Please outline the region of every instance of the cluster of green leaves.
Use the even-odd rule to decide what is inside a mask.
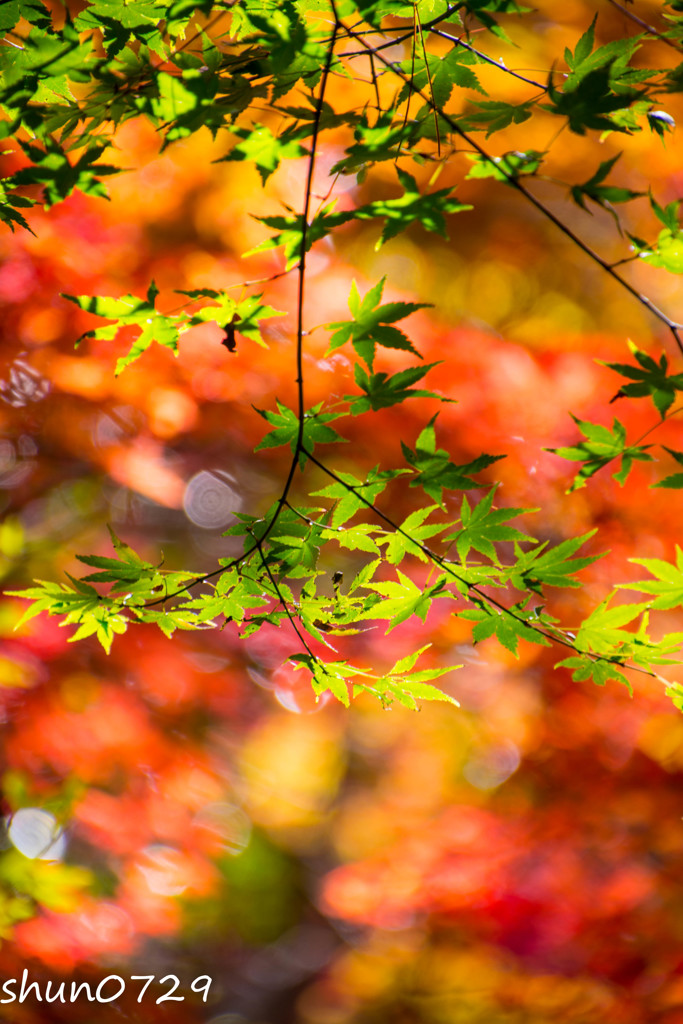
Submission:
[[[637,113],[646,110],[652,74],[651,70],[635,68],[631,64],[631,59],[640,46],[641,37],[617,39],[595,49],[595,33],[596,15],[590,27],[578,41],[573,53],[567,47],[564,55],[569,71],[559,90],[550,76],[548,83],[549,103],[544,106],[550,112],[567,118],[570,130],[583,136],[588,129],[626,132],[635,129]]]
[[[133,328],[135,337],[129,351],[118,359],[115,370],[117,375],[138,358],[155,342],[177,354],[180,333],[207,321],[216,323],[225,333],[229,348],[233,351],[236,346],[234,338],[237,333],[267,348],[258,321],[286,314],[260,302],[262,295],[249,296],[238,301],[228,296],[226,292],[207,289],[178,292],[187,297],[193,305],[201,301],[204,305],[190,312],[163,314],[156,309],[155,301],[159,293],[155,283],[151,282],[145,299],[129,295],[118,298],[63,295],[86,312],[113,322],[84,333],[76,344],[87,338],[111,340],[115,338],[122,328]]]
[[[355,393],[307,409],[301,370],[305,342],[303,298],[308,250],[348,223],[378,222],[378,248],[405,231],[447,235],[450,220],[472,208],[455,197],[455,184],[437,190],[418,179],[418,167],[466,147],[471,162],[466,176],[510,185],[557,225],[559,219],[528,191],[527,182],[541,171],[547,153],[531,149],[492,153],[477,140],[549,112],[576,134],[650,131],[660,136],[673,127],[671,115],[655,106],[683,87],[681,68],[644,68],[634,60],[648,32],[596,42],[596,18],[543,84],[525,78],[485,52],[486,40],[506,41],[511,20],[531,14],[514,0],[470,0],[451,6],[444,0],[241,0],[233,5],[200,0],[91,0],[58,28],[39,0],[11,0],[0,12],[6,44],[0,50],[0,132],[21,156],[22,168],[0,181],[0,216],[11,229],[31,227],[25,211],[38,202],[49,208],[76,190],[106,196],[105,179],[119,170],[103,161],[112,131],[131,117],[144,116],[154,124],[166,147],[205,126],[228,147],[221,159],[252,164],[265,185],[284,160],[307,160],[307,187],[301,207],[258,219],[272,233],[252,250],[283,249],[285,271],[297,269],[301,281],[294,360],[300,368],[298,409],[257,410],[269,426],[256,451],[288,447],[292,457],[282,492],[264,515],[239,514],[227,534],[244,538],[242,554],[208,573],[166,570],[143,559],[112,534],[115,556],[81,556],[93,573],[66,583],[40,583],[21,594],[32,601],[27,617],[44,611],[75,627],[74,641],[94,634],[108,651],[114,635],[139,622],[154,623],[165,633],[233,623],[243,637],[269,625],[293,630],[294,664],[309,671],[316,694],[329,691],[344,704],[361,692],[414,708],[418,699],[453,699],[430,682],[454,668],[437,662],[416,670],[423,648],[379,674],[354,665],[336,650],[343,638],[382,625],[387,633],[438,608],[471,622],[474,643],[493,637],[515,654],[521,641],[572,649],[563,663],[579,679],[626,681],[625,664],[647,671],[671,659],[681,639],[677,634],[655,641],[648,636],[648,613],[682,604],[681,565],[643,561],[657,582],[637,584],[647,601],[617,606],[611,594],[578,628],[563,627],[545,605],[549,588],[577,588],[577,575],[599,556],[578,553],[591,535],[541,542],[509,522],[533,510],[496,506],[491,470],[503,455],[484,453],[461,462],[437,443],[435,414],[412,442],[401,440],[402,464],[364,469],[358,477],[325,453],[343,441],[343,422],[417,398],[451,401],[419,384],[438,364],[409,365],[391,374],[374,368],[383,348],[421,355],[400,322],[424,307],[423,302],[383,301],[384,278],[362,295],[354,283],[348,300],[350,318],[328,324],[330,351],[343,348],[354,357]],[[233,352],[238,334],[264,345],[259,321],[284,314],[252,295],[233,300],[224,290],[187,291],[178,309],[161,312],[153,282],[144,297],[65,296],[82,310],[108,321],[82,337],[114,340],[123,328],[134,340],[115,368],[122,371],[155,341],[175,353],[182,332],[200,323],[216,322]],[[320,140],[331,130],[346,132],[346,145],[331,171],[372,183],[375,165],[393,160],[401,191],[338,212],[332,199],[311,215],[311,181]],[[572,490],[618,458],[617,481],[624,483],[635,461],[651,461],[650,446],[628,441],[617,419],[611,428],[576,419],[584,439],[554,452],[581,465]],[[668,361],[633,349],[637,365],[608,364],[626,379],[616,397],[651,397],[660,418],[669,417],[683,374],[668,374]],[[651,197],[652,210],[663,226],[653,246],[626,232],[637,258],[675,273],[683,272],[683,245],[676,201],[663,208]],[[563,183],[580,209],[589,201],[610,211],[623,231],[616,207],[635,201],[643,192],[607,181],[617,156],[602,161],[588,181]],[[357,58],[369,59],[377,107],[334,109],[325,90],[331,76],[357,77]],[[476,70],[484,63],[528,84],[530,96],[514,102],[488,92]],[[683,19],[675,2],[668,5],[661,35],[675,42],[683,38]],[[401,482],[413,506],[406,515],[392,515]],[[682,347],[675,323],[640,296]],[[403,60],[392,62],[384,52],[391,45],[409,45]],[[683,473],[676,472],[660,486],[683,486]],[[638,296],[605,261],[596,263]],[[393,81],[392,102],[380,99]],[[397,164],[412,159],[415,175]],[[680,466],[683,453],[666,449]]]
[[[635,442],[627,442],[626,429],[616,417],[611,428],[572,417],[585,439],[571,446],[548,450],[565,459],[583,463],[569,487],[569,493],[584,486],[589,478],[618,458],[620,468],[612,475],[621,485],[625,483],[635,462],[652,462],[654,457],[651,453],[653,444],[639,444],[659,424],[655,424]],[[608,363],[604,364],[626,379],[612,399],[650,397],[662,421],[679,412],[683,406],[674,407],[677,393],[683,391],[683,373],[668,374],[669,363],[666,355],[662,354],[658,361],[629,342],[629,347],[637,364]],[[656,482],[651,486],[678,489],[683,488],[683,473],[677,472]],[[679,465],[683,465],[683,453],[659,444],[662,451],[667,452]]]
[[[616,459],[620,459],[620,468],[612,475],[622,486],[628,477],[634,460],[639,461],[650,461],[652,457],[647,450],[652,446],[627,444],[625,426],[615,417],[611,428],[572,417],[586,439],[572,446],[547,450],[566,459],[583,463],[568,490],[570,492],[584,486],[589,478]]]
[[[664,226],[659,233],[656,244],[650,246],[642,241],[631,236],[640,257],[646,262],[656,267],[661,267],[672,273],[683,274],[683,234],[679,222],[678,213],[680,201],[672,201],[663,209],[651,195],[650,202],[653,210],[658,219]]]

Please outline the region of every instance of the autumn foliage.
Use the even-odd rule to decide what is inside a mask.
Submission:
[[[212,136],[210,116],[167,143],[140,100],[141,113],[106,131],[106,194],[80,187],[50,204],[20,130],[6,139],[2,166],[31,232],[14,220],[1,235],[0,570],[0,661],[5,839],[0,858],[0,975],[98,983],[109,974],[179,976],[185,1002],[142,1000],[132,983],[119,1003],[96,1006],[97,1019],[371,1024],[385,1022],[678,1024],[683,1018],[681,927],[683,721],[678,710],[679,654],[634,673],[610,650],[608,679],[556,665],[580,652],[486,631],[461,596],[435,600],[389,630],[368,614],[348,636],[312,626],[305,649],[271,591],[259,630],[247,625],[265,606],[255,598],[243,622],[207,620],[165,636],[154,623],[135,623],[105,651],[94,635],[72,644],[74,629],[43,613],[15,629],[27,603],[13,594],[39,580],[67,582],[99,567],[76,557],[115,558],[107,526],[157,572],[210,574],[245,550],[236,515],[264,517],[283,489],[293,451],[260,443],[299,399],[296,342],[301,342],[307,409],[322,404],[314,429],[338,428],[348,443],[315,447],[341,479],[410,463],[436,411],[436,444],[459,468],[494,455],[456,495],[419,494],[436,513],[413,519],[411,530],[481,508],[542,511],[497,521],[508,555],[518,530],[551,548],[585,535],[576,587],[538,591],[542,610],[574,634],[617,586],[625,605],[659,598],[627,587],[649,575],[638,559],[675,568],[680,516],[676,485],[656,486],[680,471],[683,435],[675,410],[681,356],[672,330],[502,179],[469,172],[483,163],[442,124],[405,145],[425,157],[417,166],[401,155],[336,171],[358,139],[351,124],[330,121],[320,139],[310,191],[311,209],[339,219],[307,254],[304,330],[297,327],[300,251],[264,246],[288,211],[301,211],[310,137],[254,164],[249,132]],[[548,154],[531,191],[610,263],[641,293],[673,316],[678,301],[677,228],[665,226],[682,189],[677,137],[666,120],[637,132],[604,129],[616,106],[579,132],[558,76],[553,110],[502,126],[488,143],[496,154]],[[513,3],[465,3],[458,35],[492,59],[461,66],[463,128],[485,139],[470,103],[487,101],[465,72],[507,103],[524,106],[589,29],[595,5],[544,3],[527,19]],[[391,404],[368,400],[355,417],[328,424],[351,392],[362,402],[359,349],[332,337],[349,322],[352,287],[361,301],[386,276],[381,303],[412,306],[405,330],[430,373],[409,385],[429,393]],[[677,119],[678,5],[605,4],[595,27],[594,47],[645,34],[634,68],[662,68],[655,114]],[[339,657],[383,677],[424,647],[420,662],[450,700],[411,712],[389,693],[357,693],[349,710],[334,687],[311,687],[311,660]],[[184,319],[177,356],[157,343],[117,375],[141,329],[132,322],[108,337],[86,337],[104,323],[73,296],[150,297],[155,312]],[[435,119],[365,58],[354,79],[331,74],[325,95],[332,111],[395,103],[408,132]],[[438,96],[439,80],[420,71],[420,26],[441,14],[438,2],[383,22],[407,77]],[[417,221],[395,237],[378,207],[413,188],[443,193],[443,233]],[[372,548],[319,546],[325,617]],[[583,423],[613,429],[614,415],[649,458],[597,466]],[[94,1004],[27,1001],[2,1006],[3,1020],[20,1022],[92,1020]],[[192,54],[224,47],[232,15],[203,4],[184,37]],[[616,626],[679,645],[680,604],[673,599]],[[294,478],[292,504],[328,510],[341,500],[324,469],[309,463],[305,485]],[[582,184],[623,149],[611,173],[633,197],[618,233],[606,176],[574,197],[556,183]],[[612,365],[640,365],[625,340],[675,379],[639,396]],[[416,514],[417,490],[397,478],[377,503],[398,524]],[[407,563],[417,594],[429,594],[439,567],[409,547]],[[379,344],[374,373],[398,374],[418,356]],[[251,99],[272,137],[287,127],[263,94]],[[247,309],[198,293],[206,290],[267,308],[250,335]],[[315,101],[320,79],[309,89],[291,82],[281,105]],[[463,552],[461,519],[447,553],[477,562],[481,549]],[[207,1002],[188,986],[205,974],[213,979]],[[445,65],[450,43],[434,35],[427,44]],[[357,520],[371,542],[378,524],[364,509]],[[29,30],[26,16],[8,29],[6,46]],[[156,70],[173,78],[176,64],[157,55]],[[518,49],[489,29],[492,13]],[[401,540],[380,536],[383,556]]]

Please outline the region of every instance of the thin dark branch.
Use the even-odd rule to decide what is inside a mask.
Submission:
[[[616,260],[610,265],[614,268],[633,262],[637,261],[640,257],[640,253],[634,253],[633,255]]]
[[[340,24],[335,12],[335,20],[332,35],[329,43],[314,115],[310,154],[308,162],[302,218],[302,233],[298,275],[297,323],[296,334],[296,355],[299,429],[296,444],[295,461],[302,450],[305,408],[304,395],[303,362],[304,314],[306,264],[308,231],[308,220],[311,202],[312,186],[325,91],[333,60],[337,35]],[[285,501],[291,482],[291,477],[281,500]]]
[[[473,584],[464,579],[452,569],[450,561],[439,555],[426,545],[414,538],[390,517],[369,500],[356,488],[345,481],[336,473],[304,448],[309,459],[327,475],[357,497],[364,505],[396,532],[418,547],[431,561],[440,567],[460,585],[466,587],[469,593],[475,595],[478,602],[487,604],[548,640],[580,654],[585,654],[593,660],[613,664],[615,659],[595,654],[577,650],[576,646],[567,638],[559,628],[549,627],[541,628],[515,612],[481,589],[477,584]],[[620,666],[635,672],[653,677],[656,674],[638,666],[624,665],[619,662]]]
[[[374,54],[382,50],[390,48],[405,41],[413,35],[413,28],[404,31],[402,35],[397,35],[385,42],[374,47],[370,47],[363,41],[365,48],[360,50],[340,53],[340,57],[349,58],[366,55],[369,48]],[[428,21],[423,25],[423,29],[430,31],[436,26],[450,19],[457,10],[463,6],[463,4],[457,4],[450,7],[447,12]],[[355,37],[356,33],[354,28],[345,27],[345,30]],[[378,33],[382,30],[375,30]]]
[[[411,69],[410,74],[411,82],[414,78],[415,70],[416,48],[416,35],[417,13],[417,9],[415,6],[413,16],[413,27],[411,51]],[[401,152],[401,147],[406,127],[408,122],[412,93],[409,92],[407,98],[402,129],[397,148],[396,161],[397,162]]]
[[[514,188],[547,219],[551,222],[568,238],[669,329],[679,349],[683,354],[683,339],[680,332],[683,328],[683,324],[673,320],[661,310],[646,296],[614,270],[613,266],[582,239],[556,214],[537,198],[513,175],[508,172],[501,164],[496,165],[508,184]],[[445,112],[438,109],[431,97],[415,85],[399,66],[373,50],[378,59],[398,77],[449,125],[453,132],[461,138],[484,158],[492,163],[492,158],[488,151],[459,125],[455,119]],[[367,50],[371,49],[362,37],[348,30]]]
[[[615,0],[608,0],[609,3],[623,14],[627,18],[645,30],[649,34],[655,37],[665,44],[671,47],[679,53],[683,52],[677,44],[654,27],[649,24],[627,8]]]
[[[374,60],[374,55],[369,53],[369,59],[371,71],[371,76],[376,98],[378,114],[381,113],[382,108],[378,80]]]
[[[431,31],[435,35],[448,40],[470,52],[481,60],[491,65],[513,77],[539,89],[543,92],[547,92],[547,86],[528,78],[509,68],[500,61],[498,61],[477,49],[460,37],[454,36],[446,32],[435,27]]]
[[[335,16],[335,23],[329,44],[315,110],[311,147],[308,161],[302,222],[302,237],[300,249],[297,318],[296,354],[298,401],[298,433],[295,449],[284,485],[272,517],[259,541],[247,548],[243,554],[226,565],[202,575],[190,583],[171,594],[147,603],[142,607],[152,607],[185,593],[195,586],[233,568],[238,568],[240,564],[257,550],[273,529],[285,505],[295,474],[300,455],[304,452],[303,437],[305,408],[303,375],[304,299],[308,222],[312,191],[312,185],[325,92],[333,59],[335,45],[340,22]]]
[[[224,290],[228,290],[241,287],[244,288],[260,284],[272,282],[287,275],[293,270],[298,268],[298,263],[288,269],[280,271],[266,277],[239,282],[231,285],[227,285]]]
[[[415,13],[419,30],[428,83],[430,92],[434,106],[434,112],[435,132],[437,147],[437,154],[440,159],[441,156],[441,142],[438,113],[434,99],[434,92],[432,78],[425,41],[423,28],[418,15],[416,6]]]
[[[262,541],[258,541],[257,545],[259,554],[263,565],[280,602],[287,617],[299,640],[312,659],[318,660],[311,649],[306,639],[299,628],[293,616],[277,582],[270,568],[262,548]]]

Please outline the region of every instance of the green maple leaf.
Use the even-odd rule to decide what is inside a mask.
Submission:
[[[238,623],[242,622],[249,609],[260,607],[269,603],[269,598],[257,582],[241,575],[235,568],[222,574],[219,579],[214,591],[186,601],[181,605],[182,609],[195,611],[196,622],[205,622],[220,616]]]
[[[600,163],[596,172],[586,181],[582,184],[573,186],[570,191],[572,198],[581,208],[586,209],[585,199],[589,199],[606,209],[614,215],[618,228],[619,220],[615,212],[611,209],[612,204],[627,202],[644,194],[624,187],[603,185],[602,183],[614,165],[620,159],[621,153],[616,156]]]
[[[47,135],[44,149],[32,144],[21,143],[23,150],[34,164],[17,172],[9,179],[5,179],[9,186],[39,185],[43,187],[43,204],[47,209],[66,198],[77,188],[84,193],[108,199],[105,187],[100,178],[120,173],[122,168],[96,163],[105,151],[106,146],[92,146],[84,151],[73,164],[63,149],[55,140]]]
[[[361,220],[385,218],[385,225],[376,246],[377,250],[387,241],[417,222],[426,230],[447,238],[445,215],[472,209],[470,204],[462,203],[452,198],[453,188],[448,188],[424,195],[419,192],[415,177],[397,167],[399,180],[404,190],[403,195],[395,199],[379,200],[355,210],[354,219]]]
[[[231,133],[238,136],[241,140],[221,161],[248,161],[256,167],[264,185],[283,159],[294,159],[307,155],[308,151],[295,140],[274,136],[267,126],[256,124],[253,128],[235,127],[230,128]]]
[[[271,306],[261,304],[260,300],[261,294],[245,298],[237,303],[234,315],[238,318],[234,329],[240,334],[264,347],[268,347],[260,334],[260,320],[269,318],[287,316],[286,312],[278,310]]]
[[[51,28],[51,16],[40,0],[5,0],[0,9],[0,31],[5,32],[14,28],[23,17],[32,25],[41,25],[46,28]]]
[[[362,550],[376,555],[380,553],[377,543],[371,535],[377,532],[378,528],[366,523],[361,523],[349,526],[340,532],[335,526],[322,532],[321,540],[326,541],[334,541],[344,548],[351,550]]]
[[[656,596],[651,608],[667,610],[683,605],[683,552],[679,546],[676,546],[676,564],[673,565],[661,559],[644,559],[638,558],[629,560],[635,564],[644,566],[652,575],[655,579],[619,585],[620,589],[628,589]]]
[[[354,129],[355,142],[346,151],[346,156],[332,167],[330,173],[335,174],[340,172],[346,174],[358,172],[361,178],[367,166],[383,161],[395,159],[402,145],[409,148],[414,141],[419,126],[411,123],[404,124],[403,119],[394,119],[392,112],[382,112],[377,118],[370,121],[366,112],[359,117]]]
[[[260,320],[283,316],[287,314],[261,302],[262,293],[237,301],[231,298],[226,292],[209,289],[196,289],[189,291],[177,291],[192,299],[197,300],[205,299],[212,300],[214,304],[205,306],[197,311],[190,317],[188,324],[192,326],[207,322],[215,322],[224,330],[230,328],[239,334],[255,342],[265,348],[269,347],[261,335]]]
[[[465,7],[468,12],[475,16],[488,31],[506,42],[511,42],[507,34],[492,15],[497,14],[522,14],[528,12],[530,8],[523,6],[515,0],[466,0]]]
[[[573,557],[575,553],[597,530],[592,530],[581,536],[568,539],[549,549],[547,541],[523,553],[515,541],[516,563],[510,568],[508,578],[513,587],[521,591],[531,590],[540,593],[541,585],[557,587],[580,587],[579,581],[572,579],[573,575],[600,558],[602,554],[590,556]]]
[[[158,291],[153,280],[144,299],[129,294],[118,299],[106,297],[62,295],[85,311],[116,322],[109,325],[86,332],[82,335],[77,344],[85,338],[112,340],[122,327],[131,326],[138,328],[139,332],[128,353],[117,361],[115,375],[119,374],[142,354],[154,341],[177,354],[179,330],[185,323],[185,317],[161,315],[155,308],[155,301]]]
[[[341,471],[337,474],[339,480],[312,494],[316,497],[320,496],[332,499],[335,503],[331,518],[331,526],[335,529],[339,528],[359,510],[373,504],[375,500],[385,489],[392,479],[410,472],[406,469],[384,470],[380,471],[378,465],[367,472],[366,479],[362,480],[347,472]]]
[[[296,453],[299,436],[299,420],[296,413],[278,401],[277,405],[278,411],[255,409],[269,423],[275,428],[265,435],[256,447],[255,451],[289,444],[293,453]],[[322,402],[311,408],[304,414],[302,439],[302,446],[312,454],[316,443],[329,443],[346,441],[334,429],[326,424],[340,417],[341,413],[321,413]],[[306,451],[299,451],[300,466],[306,463]]]
[[[411,671],[419,658],[431,645],[428,644],[398,660],[386,674],[379,677],[371,683],[354,682],[354,695],[363,692],[368,692],[378,697],[385,705],[395,700],[411,710],[418,710],[418,700],[445,701],[460,706],[457,700],[429,682],[463,666],[461,665],[446,666]]]
[[[307,654],[302,653],[289,656],[288,660],[294,663],[297,668],[305,667],[311,672],[313,689],[317,697],[328,691],[346,707],[350,707],[350,701],[348,681],[359,675],[369,674],[343,661],[332,661],[323,663],[319,659]]]
[[[372,372],[377,345],[395,349],[408,350],[422,358],[403,331],[392,325],[397,321],[430,304],[426,303],[415,303],[395,302],[379,305],[386,279],[385,276],[361,298],[355,281],[353,281],[348,305],[354,319],[347,321],[340,321],[327,324],[327,328],[334,330],[328,351],[332,351],[351,341],[354,348]]]
[[[576,645],[579,650],[609,656],[627,656],[631,654],[636,635],[623,627],[648,610],[651,606],[649,602],[608,607],[610,598],[606,598],[581,624],[576,637]]]
[[[586,129],[627,131],[618,118],[609,115],[620,115],[644,94],[633,87],[642,79],[650,76],[649,72],[629,67],[630,59],[641,44],[639,37],[617,39],[594,50],[596,14],[590,27],[579,40],[573,53],[566,47],[564,56],[571,73],[564,79],[562,92],[556,90],[550,75],[548,83],[548,93],[551,103],[542,105],[543,109],[568,117],[570,129],[578,134],[585,134]]]
[[[263,241],[244,254],[244,257],[283,246],[286,259],[286,269],[290,269],[298,263],[304,250],[303,219],[301,215],[256,217],[256,220],[277,231],[276,235]],[[325,205],[307,226],[305,251],[309,250],[315,242],[323,238],[331,232],[333,228],[351,219],[356,215],[351,211],[333,213],[336,200]]]
[[[94,41],[90,39],[82,41],[71,22],[67,21],[59,32],[52,31],[50,16],[44,21],[45,10],[37,19],[34,15],[35,6],[30,4],[25,9],[32,26],[27,34],[22,35],[22,46],[3,47],[0,56],[0,102],[17,117],[15,125],[23,121],[34,125],[33,136],[44,133],[43,117],[32,117],[37,111],[28,110],[29,106],[54,90],[59,96],[63,93],[65,81],[87,82],[98,69],[99,63],[94,54]],[[46,144],[59,150],[58,144],[51,138]],[[46,31],[37,25],[45,25]]]
[[[524,152],[512,151],[497,157],[488,157],[478,153],[467,153],[467,157],[473,164],[466,176],[467,180],[491,178],[501,181],[507,182],[522,175],[531,175],[537,172],[546,153],[534,150],[529,150]]]
[[[16,224],[34,234],[23,214],[18,210],[29,208],[35,205],[35,201],[17,194],[11,188],[11,178],[0,179],[0,219],[9,226],[11,231],[14,232]]]
[[[443,402],[454,401],[429,390],[412,388],[411,385],[422,379],[429,371],[440,363],[436,362],[419,367],[411,367],[392,375],[385,373],[368,373],[359,362],[354,365],[354,377],[357,384],[365,394],[361,396],[355,395],[345,395],[345,399],[350,402],[350,413],[355,416],[372,409],[372,411],[398,404],[411,397],[431,397]]]
[[[679,489],[683,488],[683,472],[679,471],[664,478],[652,486],[656,488]],[[664,450],[675,459],[679,466],[683,466],[683,452],[675,450],[663,445]]]
[[[565,89],[574,89],[584,79],[598,69],[608,69],[613,90],[628,93],[630,84],[641,79],[641,70],[629,67],[630,60],[641,44],[642,36],[619,38],[595,49],[595,27],[597,19],[597,13],[590,26],[579,40],[573,53],[567,46],[564,52],[565,60],[571,72],[565,79]]]
[[[502,101],[480,101],[473,104],[468,112],[467,117],[460,121],[461,126],[467,130],[487,129],[487,137],[513,124],[519,124],[524,122],[532,116],[534,101],[529,101],[519,104],[513,104]]]
[[[675,399],[676,393],[683,390],[683,373],[667,375],[668,361],[666,355],[662,354],[658,363],[646,353],[641,351],[630,342],[629,347],[639,366],[617,363],[602,363],[632,382],[622,385],[612,401],[620,397],[639,397],[650,396],[661,417],[664,418]]]
[[[619,131],[628,130],[616,120],[609,116],[627,109],[641,95],[637,90],[630,88],[615,90],[612,66],[608,65],[590,71],[579,78],[566,80],[562,91],[557,90],[549,76],[547,90],[551,103],[541,105],[542,109],[558,115],[567,117],[570,130],[577,134],[585,135],[587,129]]]
[[[78,625],[76,632],[69,638],[69,642],[77,641],[94,634],[108,654],[114,635],[124,633],[128,624],[126,616],[122,614],[121,605],[102,597],[92,585],[66,574],[72,585],[54,583],[47,581],[34,581],[40,585],[17,592],[7,592],[12,596],[22,597],[34,602],[23,615],[14,628],[18,628],[26,621],[44,611],[51,615],[63,616],[60,626]]]
[[[625,482],[634,461],[652,461],[652,456],[648,454],[649,445],[640,446],[627,444],[625,427],[614,417],[612,430],[607,427],[579,419],[572,414],[572,418],[586,439],[573,446],[545,450],[571,461],[580,461],[584,463],[568,489],[569,493],[586,485],[587,480],[604,467],[617,458],[621,459],[620,469],[612,475],[622,486]]]
[[[124,28],[131,30],[143,26],[156,25],[165,14],[165,5],[161,5],[155,0],[137,0],[133,5],[123,0],[90,0],[88,7],[88,13],[103,19],[107,22],[111,19],[118,21]]]
[[[413,580],[397,569],[398,581],[367,582],[366,587],[382,597],[359,615],[359,619],[383,619],[390,620],[386,632],[390,632],[398,625],[415,615],[424,622],[434,599],[454,596],[444,588],[449,581],[446,575],[440,576],[433,585],[423,588],[418,587]]]
[[[443,490],[466,490],[486,486],[481,482],[476,481],[469,475],[477,473],[505,456],[495,456],[483,454],[470,462],[462,465],[456,465],[450,461],[448,452],[436,448],[434,423],[436,418],[436,414],[418,436],[415,452],[401,441],[402,449],[407,462],[414,468],[416,475],[409,485],[412,487],[419,486],[433,499],[443,506]]]
[[[556,664],[554,668],[565,667],[572,669],[572,680],[581,682],[591,679],[596,685],[604,686],[611,678],[623,683],[632,693],[632,688],[627,678],[619,668],[619,662],[615,663],[601,659],[595,659],[586,654],[582,654],[564,659]]]
[[[683,232],[679,229],[672,231],[666,227],[660,232],[656,245],[639,253],[640,259],[655,267],[661,267],[672,273],[683,274]]]
[[[428,557],[422,549],[421,543],[428,538],[441,532],[452,524],[423,522],[434,512],[439,509],[440,505],[434,505],[418,509],[409,515],[400,525],[400,531],[391,532],[377,542],[385,546],[385,556],[388,562],[398,565],[408,553],[424,562],[429,561]]]
[[[442,110],[450,97],[454,87],[465,88],[475,90],[486,95],[475,73],[469,65],[476,63],[476,56],[455,46],[446,54],[427,54],[427,63],[424,54],[418,54],[405,60],[399,65],[405,76],[410,78],[411,86],[406,82],[400,91],[397,102],[402,103],[417,89],[425,95],[430,96],[437,107]]]
[[[458,555],[464,562],[471,548],[487,556],[495,563],[499,563],[495,543],[506,541],[531,541],[535,540],[512,526],[505,525],[507,521],[522,514],[538,510],[527,508],[507,508],[493,509],[492,504],[496,488],[494,487],[472,510],[466,496],[463,496],[461,507],[461,529],[443,539],[455,542]]]
[[[519,617],[513,613],[483,605],[479,608],[469,609],[458,613],[458,617],[475,623],[472,632],[473,643],[477,643],[489,638],[495,636],[499,643],[516,656],[518,655],[518,643],[520,639],[543,646],[549,646],[549,642],[543,634],[529,626]],[[520,615],[525,613],[516,605]]]
[[[151,588],[151,583],[158,575],[157,567],[145,561],[131,548],[117,537],[110,526],[108,526],[111,539],[118,558],[114,559],[102,556],[86,555],[77,555],[78,560],[89,566],[100,570],[83,577],[84,582],[113,582],[112,593],[122,590],[130,590],[133,585],[139,582],[145,582],[147,590]]]

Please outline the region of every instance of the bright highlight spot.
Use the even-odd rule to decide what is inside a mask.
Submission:
[[[14,847],[25,856],[32,859],[51,860],[59,860],[64,856],[66,841],[61,828],[52,814],[39,808],[24,808],[17,811],[11,818],[8,830],[8,836]]]
[[[216,529],[226,526],[241,507],[241,500],[229,484],[222,477],[221,471],[203,471],[194,475],[187,485],[183,500],[183,507],[186,515],[194,524],[204,529]]]

